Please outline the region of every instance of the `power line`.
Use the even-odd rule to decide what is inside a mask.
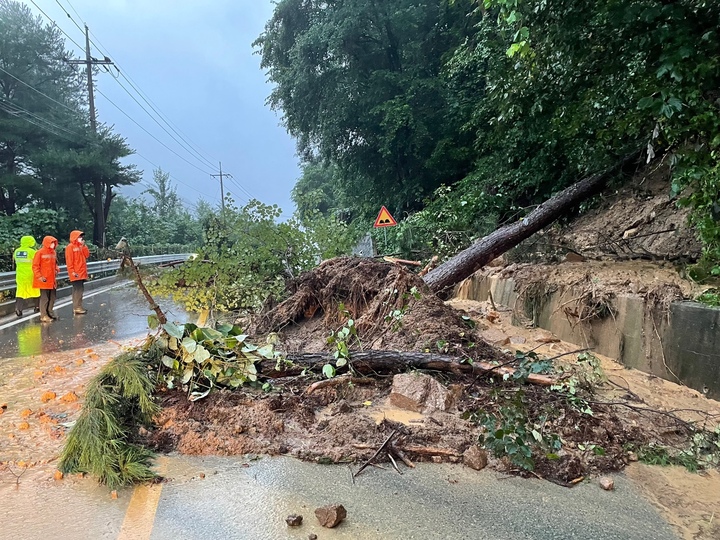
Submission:
[[[16,80],[25,86],[36,92],[57,104],[71,111],[76,114],[79,112],[47,95],[33,86],[27,83],[11,73],[0,67],[0,70]]]
[[[116,81],[121,87],[156,124],[172,138],[175,142],[196,159],[203,163],[203,166],[208,165],[214,167],[213,163],[205,158],[191,147],[186,145],[187,141],[183,144],[158,121],[132,94],[116,77]],[[88,33],[87,26],[85,31],[74,18],[68,12],[59,0],[56,0],[56,2],[66,15],[81,32]],[[142,99],[151,107],[158,117],[163,118],[160,114],[143,96],[140,92],[117,67],[119,73],[135,90]],[[80,20],[82,18],[68,0],[68,3]],[[165,123],[177,133],[166,121]],[[101,49],[93,41],[96,48]]]
[[[204,196],[207,194],[197,189],[191,185],[181,181],[174,177],[168,172],[167,174],[174,180],[180,184],[183,185]],[[162,168],[148,158],[136,151],[132,154],[137,156],[143,159],[158,169]]]
[[[245,193],[250,199],[258,199],[254,196],[241,185],[234,177],[230,176],[230,181],[239,189]]]
[[[187,135],[166,116],[148,95],[139,88],[139,84],[126,72],[118,62],[115,62],[118,73],[148,105],[168,127],[192,148],[209,163],[211,167],[214,167],[214,163],[218,161],[197,145],[192,142]],[[90,33],[97,42],[92,43],[102,52],[103,48],[107,54],[109,50],[91,30]]]
[[[82,138],[82,135],[53,122],[30,111],[3,98],[0,98],[0,104],[5,105],[4,110],[10,114],[18,117],[21,112],[28,115],[39,121],[43,122],[53,128]]]
[[[195,152],[181,142],[161,124],[133,95],[119,80],[115,79],[120,86],[157,125],[166,133],[180,146],[191,155]],[[205,166],[206,162],[212,167],[214,166],[209,161],[201,157],[199,158],[192,156]]]
[[[113,61],[119,74],[156,115],[161,120],[184,142],[186,143],[187,147],[183,145],[164,128],[131,94],[123,84],[115,77],[116,81],[131,98],[169,135],[185,150],[193,153],[209,166],[214,168],[214,161],[205,156],[209,155],[191,141],[159,108],[146,93],[141,90],[136,82],[125,71],[117,61]],[[94,46],[105,56],[111,56],[108,49],[91,30],[90,33],[97,42],[91,40]],[[256,198],[236,180],[232,179],[234,185],[252,199]],[[65,0],[72,6],[69,0]],[[244,200],[240,196],[239,200]],[[75,13],[81,18],[79,14]]]
[[[140,124],[119,106],[100,90],[97,90],[103,97],[136,125],[155,140],[168,150],[187,163],[196,169],[205,174],[212,174],[205,170],[202,169],[191,162],[164,143]]]
[[[211,174],[197,166],[175,151],[164,143],[145,128],[114,102],[98,89],[97,91],[116,108],[141,129],[164,147],[178,157],[196,169],[206,174]],[[147,100],[140,90],[131,80],[129,76],[125,76],[124,72],[121,72],[118,65],[118,72],[138,94],[156,113],[170,128],[177,133],[179,137],[183,139],[190,147],[195,146],[173,128],[170,122],[164,118],[164,117],[151,102],[148,97]],[[30,0],[33,5],[57,28],[81,50],[84,48],[79,44],[46,13],[40,8],[34,0]],[[56,0],[56,1],[68,18],[82,31],[79,25],[61,4]],[[244,192],[248,194],[252,199],[252,195],[236,181],[233,180],[235,185]],[[80,20],[82,18],[72,5],[69,0],[66,0],[68,4],[78,17]],[[123,85],[116,79],[115,79],[126,92],[137,102],[137,101]],[[158,166],[137,152],[135,154],[157,167]],[[155,122],[159,124],[155,118],[143,107],[138,103],[143,109]],[[181,144],[171,135],[172,139],[177,143],[186,151],[189,151]],[[207,161],[212,166],[211,162],[202,156],[202,154],[196,151],[202,160]],[[203,193],[188,185],[182,182],[179,182],[203,195]],[[224,192],[221,195],[221,201],[224,200]],[[100,47],[93,42],[93,43],[100,51]],[[190,154],[195,159],[199,159],[191,153]],[[91,32],[90,33],[97,39],[96,35]],[[32,87],[32,88],[40,93],[40,91]],[[242,196],[237,198],[243,200]],[[104,45],[102,48],[107,49]],[[29,86],[27,83],[23,83]],[[51,99],[49,96],[45,96]]]
[[[71,0],[66,0],[67,3],[75,14],[77,15],[78,19],[80,19],[82,22],[82,18],[76,10],[70,1]]]
[[[214,162],[207,158],[199,151],[197,146],[183,136],[182,133],[175,129],[172,124],[153,104],[144,94],[118,66],[118,73],[135,91],[141,98],[170,129],[187,145],[186,149],[197,156],[201,162],[204,162],[211,167],[214,167]],[[115,79],[124,90],[130,94],[128,90],[122,85],[118,79]],[[157,122],[151,114],[140,105],[151,118]],[[158,123],[163,130],[167,132],[170,136],[174,138],[163,126]]]
[[[174,125],[145,92],[140,89],[138,84],[125,71],[116,60],[115,66],[119,74],[156,115],[161,120],[189,147],[184,149],[194,153],[198,158],[209,166],[213,168],[216,160],[208,158],[207,152],[204,152],[185,135],[180,128]],[[100,52],[106,56],[111,56],[108,49],[91,30],[90,33],[97,42],[90,40]],[[115,77],[114,77],[120,86],[137,102],[124,85]],[[158,123],[156,119],[143,107],[138,103],[153,120]],[[168,132],[163,126],[159,126],[163,129]]]
[[[57,28],[72,42],[81,50],[83,50],[83,46],[80,45],[68,34],[49,16],[38,6],[34,0],[29,0],[49,21]]]
[[[60,0],[56,0],[57,5],[64,11],[67,16],[75,25],[82,33],[84,31],[83,30],[80,26],[67,11],[59,1]],[[79,15],[78,18],[80,18]]]
[[[12,110],[8,108],[5,102],[0,102],[0,109],[4,111],[44,130],[54,135],[62,138],[72,142],[76,142],[65,135],[55,130],[52,126],[49,127],[30,118],[20,116],[17,111]]]

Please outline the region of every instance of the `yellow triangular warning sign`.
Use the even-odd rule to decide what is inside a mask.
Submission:
[[[385,206],[382,206],[374,225],[375,228],[394,226],[398,224],[386,208]]]

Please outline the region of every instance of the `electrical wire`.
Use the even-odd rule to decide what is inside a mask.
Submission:
[[[82,21],[82,18],[69,0],[65,0],[72,10],[81,21]]]
[[[95,90],[124,115],[147,134],[164,147],[178,157],[196,169],[205,174],[211,175],[212,173],[202,169],[182,156],[159,139],[144,127],[101,91],[98,89]]]
[[[0,105],[4,105],[3,109],[11,115],[18,116],[22,113],[26,114],[41,122],[42,122],[59,131],[63,131],[74,136],[83,137],[82,134],[77,133],[36,114],[3,98],[0,98]]]
[[[113,61],[119,74],[143,100],[172,131],[192,148],[196,151],[196,153],[209,163],[211,167],[215,167],[215,163],[219,161],[191,141],[188,136],[183,133],[181,129],[172,122],[159,108],[148,95],[139,88],[139,84],[123,69],[117,61]],[[91,38],[91,43],[104,55],[110,57],[109,50],[90,29],[90,35],[98,42],[96,43]]]
[[[58,5],[67,16],[75,25],[81,32],[81,33],[85,33],[83,29],[67,11],[60,2],[59,0],[55,0]],[[80,18],[79,15],[78,18]]]
[[[82,51],[85,48],[79,44],[68,34],[49,16],[40,8],[34,0],[29,0],[49,21],[57,28],[72,42]]]
[[[116,81],[120,86],[156,124],[176,142],[180,146],[192,156],[194,151],[181,142],[156,119],[138,100],[117,78]],[[196,159],[205,167],[207,163],[211,167],[215,167],[212,163],[200,156],[200,158],[193,156]]]
[[[231,182],[239,189],[246,194],[251,199],[257,199],[248,191],[237,181],[235,179],[233,176],[228,174],[227,176],[229,177]]]
[[[118,73],[148,106],[180,139],[186,143],[187,147],[182,147],[187,151],[192,148],[195,154],[211,167],[215,167],[214,162],[207,158],[205,153],[196,145],[184,135],[180,129],[171,122],[167,116],[163,114],[149,96],[140,89],[138,84],[128,75],[115,59],[114,63]],[[90,29],[90,35],[98,42],[96,43],[91,38],[91,43],[105,56],[110,57],[109,50]],[[238,182],[233,179],[235,186],[250,197],[250,199],[256,198]],[[116,81],[123,89],[137,104],[137,101],[120,81],[114,77]],[[142,105],[138,103],[143,109],[154,121],[160,125],[157,121]],[[160,127],[167,133],[166,129],[161,126]],[[173,137],[176,142],[180,143]]]
[[[11,73],[4,69],[5,68],[0,67],[0,71],[2,71],[25,86],[38,93],[51,101],[69,110],[76,114],[78,113],[78,111],[58,101],[39,90],[33,86],[27,83]]]
[[[3,102],[0,102],[0,109],[14,116],[16,116],[20,119],[25,121],[59,137],[71,142],[75,142],[74,140],[59,132],[52,128],[37,122],[31,118],[23,117],[19,116],[18,113],[8,109]]]
[[[103,93],[98,89],[95,90],[99,93],[121,112],[155,140],[177,156],[185,161],[189,164],[205,174],[211,174],[192,163],[176,152],[171,148],[161,141],[141,125]],[[55,21],[36,4],[34,0],[30,0],[35,7],[56,27],[81,49],[83,48],[78,43],[73,40],[71,36],[64,31]],[[63,9],[67,16],[80,28],[79,26],[64,8]],[[38,90],[23,82],[26,86],[32,87],[36,92],[43,93]],[[16,79],[21,80],[16,77],[8,73]],[[51,99],[48,95],[42,94]],[[63,6],[58,3],[62,9]]]
[[[207,174],[212,175],[191,162],[168,146],[145,128],[114,102],[98,89],[96,89],[98,93],[141,129],[169,151],[196,169]],[[144,94],[131,80],[128,76],[125,76],[124,71],[120,71],[119,66],[115,63],[119,73],[138,94],[171,129],[191,147],[195,146],[173,128],[170,122],[164,118],[164,117]],[[37,4],[34,0],[30,0],[35,7],[57,28],[81,50],[84,48],[79,44],[46,13]],[[116,77],[115,79],[129,96],[141,106],[148,115],[186,151],[189,149],[183,145],[164,128],[131,94],[119,81]],[[80,31],[84,33],[83,29],[60,3],[59,0],[56,0],[59,6]],[[241,184],[229,176],[235,186],[246,194],[251,198],[255,198]],[[201,162],[206,161],[212,168],[214,165],[200,153],[196,151],[194,152],[202,159],[200,160],[191,152],[188,153],[194,158]],[[67,108],[68,107],[54,100],[28,84],[14,76],[8,73],[22,83],[55,102]],[[68,4],[75,13],[79,19],[83,19],[68,0],[66,0]],[[203,195],[206,195],[186,183],[177,181]],[[152,164],[157,168],[160,168],[149,160],[137,152],[134,153]],[[97,37],[88,28],[88,32],[102,45]],[[246,200],[241,197],[229,190],[231,194],[241,200]],[[89,39],[101,53],[101,47],[100,47]],[[106,47],[102,46],[103,49],[107,51]],[[223,193],[220,197],[224,197]]]

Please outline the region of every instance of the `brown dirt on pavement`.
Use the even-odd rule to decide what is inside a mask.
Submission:
[[[180,392],[162,393],[163,411],[157,421],[160,428],[149,436],[152,444],[163,450],[175,449],[188,454],[232,454],[255,453],[288,454],[306,459],[336,462],[360,462],[368,458],[398,424],[390,420],[378,424],[377,419],[393,417],[389,406],[390,378],[378,378],[371,386],[344,384],[308,395],[305,390],[316,378],[309,376],[273,380],[273,391],[218,392],[200,402],[189,403]],[[293,295],[254,322],[255,333],[277,332],[282,347],[289,352],[333,351],[326,338],[348,320],[339,309],[340,302],[356,322],[359,340],[354,349],[440,352],[501,363],[513,362],[512,356],[488,345],[482,337],[485,308],[481,306],[463,313],[429,293],[421,280],[402,267],[366,259],[341,258],[327,261],[292,285]],[[646,417],[637,412],[593,403],[593,416],[584,414],[553,392],[531,385],[520,385],[500,378],[434,373],[444,385],[457,384],[464,389],[457,410],[407,421],[401,429],[404,444],[443,450],[435,455],[409,452],[411,460],[456,460],[471,444],[476,444],[484,429],[479,422],[485,412],[494,413],[511,406],[520,406],[532,425],[545,433],[555,433],[565,441],[559,455],[547,457],[549,450],[535,452],[536,475],[566,483],[589,474],[621,470],[629,461],[626,445],[681,439],[675,419],[661,416]],[[521,472],[507,460],[491,460],[491,465],[507,471]],[[467,318],[476,318],[477,329],[469,327]],[[603,449],[602,454],[587,450],[594,445]],[[414,286],[421,293],[418,300],[410,292]]]

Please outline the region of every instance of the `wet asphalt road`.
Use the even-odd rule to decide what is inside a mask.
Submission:
[[[51,530],[53,539],[182,540],[206,539],[251,540],[305,540],[313,533],[321,540],[545,540],[564,539],[587,540],[673,540],[678,538],[647,501],[639,497],[628,480],[620,474],[615,477],[616,491],[606,493],[595,483],[582,483],[571,490],[538,480],[505,477],[489,470],[477,472],[458,465],[422,463],[400,475],[391,469],[368,469],[353,482],[348,467],[312,464],[285,457],[252,459],[174,456],[161,458],[167,483],[154,486],[120,490],[115,501],[90,478],[36,484],[27,480],[16,489],[0,485],[3,503],[0,507],[0,537],[45,540]],[[337,529],[322,529],[314,515],[314,508],[334,503],[344,504],[348,517]],[[292,513],[304,516],[302,527],[289,528],[284,519]]]
[[[39,323],[39,314],[32,314],[32,310],[25,309],[26,316],[20,319],[13,315],[0,319],[0,358],[10,358],[84,348],[110,340],[121,340],[142,335],[147,331],[147,316],[152,313],[146,301],[134,284],[126,282],[95,291],[85,293],[84,306],[89,312],[85,315],[73,315],[71,300],[67,298],[57,301],[54,309],[59,319],[51,323]],[[164,309],[169,319],[184,322],[191,320],[190,316],[171,302],[158,300],[159,305]]]

